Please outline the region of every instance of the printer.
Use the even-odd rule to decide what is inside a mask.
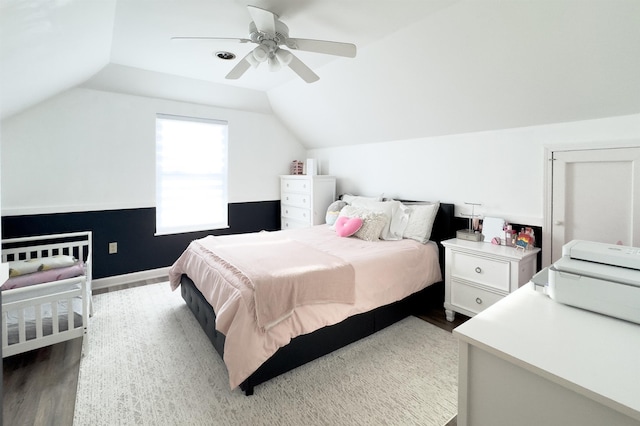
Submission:
[[[563,246],[562,257],[552,265],[538,273],[532,280],[537,290],[542,290],[552,299],[560,303],[577,307],[640,324],[640,248],[579,240],[573,240]]]

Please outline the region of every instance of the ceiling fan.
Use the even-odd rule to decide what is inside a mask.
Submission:
[[[270,70],[275,71],[287,66],[306,82],[311,83],[318,80],[319,76],[300,60],[289,50],[282,48],[286,47],[292,50],[305,51],[352,58],[356,56],[356,48],[355,44],[311,39],[289,38],[288,27],[278,19],[277,15],[267,10],[249,5],[248,8],[252,21],[249,26],[249,38],[203,37],[172,37],[172,40],[219,40],[236,41],[240,43],[254,43],[258,45],[238,62],[224,78],[229,79],[239,79],[251,66],[255,67],[264,62],[268,63]]]

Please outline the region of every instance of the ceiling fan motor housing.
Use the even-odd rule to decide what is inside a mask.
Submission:
[[[258,31],[254,22],[251,22],[249,26],[250,39],[255,43],[262,44],[263,41],[268,40],[275,41],[276,47],[283,44],[286,44],[288,37],[289,33],[289,29],[285,24],[278,20],[275,20],[275,26],[276,30],[275,34],[269,34],[264,32]]]

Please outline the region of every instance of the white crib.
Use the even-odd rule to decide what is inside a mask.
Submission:
[[[85,263],[85,275],[2,291],[2,356],[6,357],[83,336],[83,353],[87,346],[89,319],[91,308],[91,279],[92,267],[91,262],[92,236],[91,231],[9,239],[2,240],[2,262],[8,262],[43,258],[60,255],[72,256]]]

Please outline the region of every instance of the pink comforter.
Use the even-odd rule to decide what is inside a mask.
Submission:
[[[254,241],[240,241],[236,238],[224,238],[209,236],[191,243],[187,253],[177,260],[176,265],[180,264],[192,252],[197,252],[200,260],[199,267],[212,268],[226,275],[243,296],[254,300],[243,300],[246,305],[254,304],[258,326],[266,330],[272,327],[290,315],[296,307],[310,304],[327,303],[355,303],[355,273],[353,267],[341,259],[307,245],[289,239],[273,238],[273,233],[257,233]]]
[[[190,246],[172,266],[169,275],[172,288],[177,289],[182,273],[189,276],[216,312],[216,329],[225,335],[224,361],[228,369],[230,387],[235,388],[281,347],[286,345],[293,338],[339,322],[350,316],[397,301],[442,279],[438,258],[438,250],[435,243],[421,244],[412,240],[367,242],[356,238],[340,238],[326,224],[309,228],[205,238]],[[249,245],[259,243],[274,245],[282,241],[294,241],[312,250],[339,259],[353,268],[355,279],[355,303],[316,303],[297,305],[282,318],[266,330],[256,321],[257,315],[252,288],[242,283],[242,274],[232,268],[221,268],[212,261],[206,250],[193,249],[209,238],[216,240],[224,240],[225,244]]]

